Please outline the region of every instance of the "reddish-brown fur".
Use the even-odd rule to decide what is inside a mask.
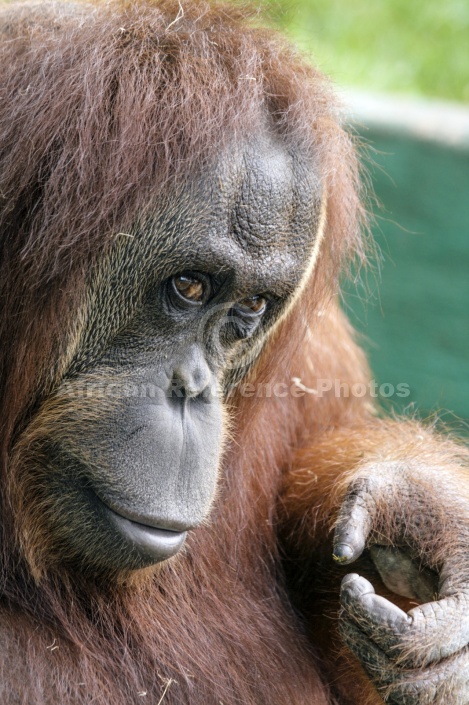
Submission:
[[[324,79],[271,32],[240,26],[241,12],[197,1],[183,2],[184,16],[177,19],[180,5],[173,0],[97,5],[101,20],[80,28],[78,8],[67,14],[59,10],[61,30],[57,33],[50,9],[22,9],[23,20],[13,24],[6,9],[0,57],[0,171],[1,293],[0,358],[2,485],[8,488],[27,481],[27,468],[11,468],[10,456],[39,403],[54,389],[69,358],[74,318],[84,292],[84,275],[89,264],[101,254],[112,234],[130,226],[158,198],[205,167],[229,141],[259,128],[268,110],[283,138],[317,155],[327,194],[326,234],[317,267],[305,291],[269,342],[251,380],[292,384],[293,377],[312,389],[319,377],[357,382],[368,380],[367,364],[344,317],[331,301],[339,270],[354,254],[363,257],[357,164],[352,143],[339,124],[335,102]],[[347,479],[362,457],[392,438],[398,453],[412,452],[414,433],[403,423],[379,422],[371,399],[289,394],[285,397],[247,398],[240,394],[230,399],[234,437],[226,453],[218,499],[208,525],[194,532],[182,557],[112,588],[52,569],[35,582],[15,544],[15,519],[9,491],[2,494],[2,645],[1,702],[114,704],[147,703],[206,705],[323,705],[334,703],[381,703],[357,664],[343,654],[339,670],[334,665],[338,645],[332,636],[337,604],[339,570],[331,566],[330,523]],[[303,579],[312,584],[294,599],[307,619],[293,609],[280,553],[285,549],[305,562]]]

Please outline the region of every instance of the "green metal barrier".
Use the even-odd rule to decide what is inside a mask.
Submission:
[[[448,410],[462,419],[469,419],[469,153],[463,140],[452,147],[442,141],[419,139],[401,126],[397,129],[390,126],[376,126],[362,132],[375,151],[371,156],[376,165],[371,168],[373,186],[383,208],[377,212],[378,218],[374,234],[384,257],[378,282],[368,276],[371,295],[358,295],[353,287],[348,289],[345,305],[357,329],[364,334],[376,381],[394,386],[404,383],[409,387],[409,396],[390,395],[389,402],[401,409],[410,406],[424,416],[431,412]],[[443,413],[443,418],[451,423],[453,414]],[[384,387],[386,394],[391,387]]]

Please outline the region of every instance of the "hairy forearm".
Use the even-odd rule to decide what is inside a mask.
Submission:
[[[281,521],[287,525],[303,526],[303,533],[308,534],[310,522],[317,529],[322,526],[329,531],[333,525],[335,516],[350,483],[368,466],[383,466],[387,463],[401,463],[403,467],[437,467],[455,481],[460,474],[468,477],[461,464],[469,455],[468,450],[460,443],[447,436],[442,435],[416,421],[409,420],[373,419],[362,425],[333,428],[306,442],[297,452],[291,467],[285,475],[281,495]],[[468,493],[465,483],[461,484],[461,493]]]

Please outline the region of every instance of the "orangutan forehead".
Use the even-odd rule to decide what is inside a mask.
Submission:
[[[153,249],[159,262],[177,262],[178,269],[186,269],[231,275],[233,287],[241,292],[273,290],[280,296],[286,296],[295,289],[308,266],[317,235],[321,208],[322,193],[319,171],[314,163],[267,134],[260,134],[243,147],[225,151],[216,165],[171,202],[167,212],[164,208],[157,209],[154,221],[141,228],[139,234],[143,240],[142,247],[148,251]],[[164,259],[160,250],[164,242]]]
[[[217,178],[212,181],[212,195],[209,227],[216,245],[223,240],[236,264],[237,273],[252,267],[260,287],[275,283],[280,286],[295,287],[307,265],[317,230],[321,199],[321,187],[318,168],[309,160],[304,159],[299,152],[289,149],[277,139],[265,134],[260,135],[232,159],[225,161]],[[220,219],[221,212],[225,214],[226,222]]]
[[[237,242],[242,246],[264,250],[293,247],[314,233],[314,224],[321,197],[321,183],[319,167],[311,158],[306,159],[299,149],[289,148],[267,131],[259,134],[241,149],[228,151],[218,167],[215,178],[211,179],[214,221],[218,210],[224,210],[229,213],[228,228]]]

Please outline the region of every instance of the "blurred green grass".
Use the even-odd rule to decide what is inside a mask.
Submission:
[[[311,55],[315,63],[340,86],[353,86],[383,92],[428,96],[469,102],[469,0],[335,0],[264,0],[273,22],[290,36],[296,44]]]

